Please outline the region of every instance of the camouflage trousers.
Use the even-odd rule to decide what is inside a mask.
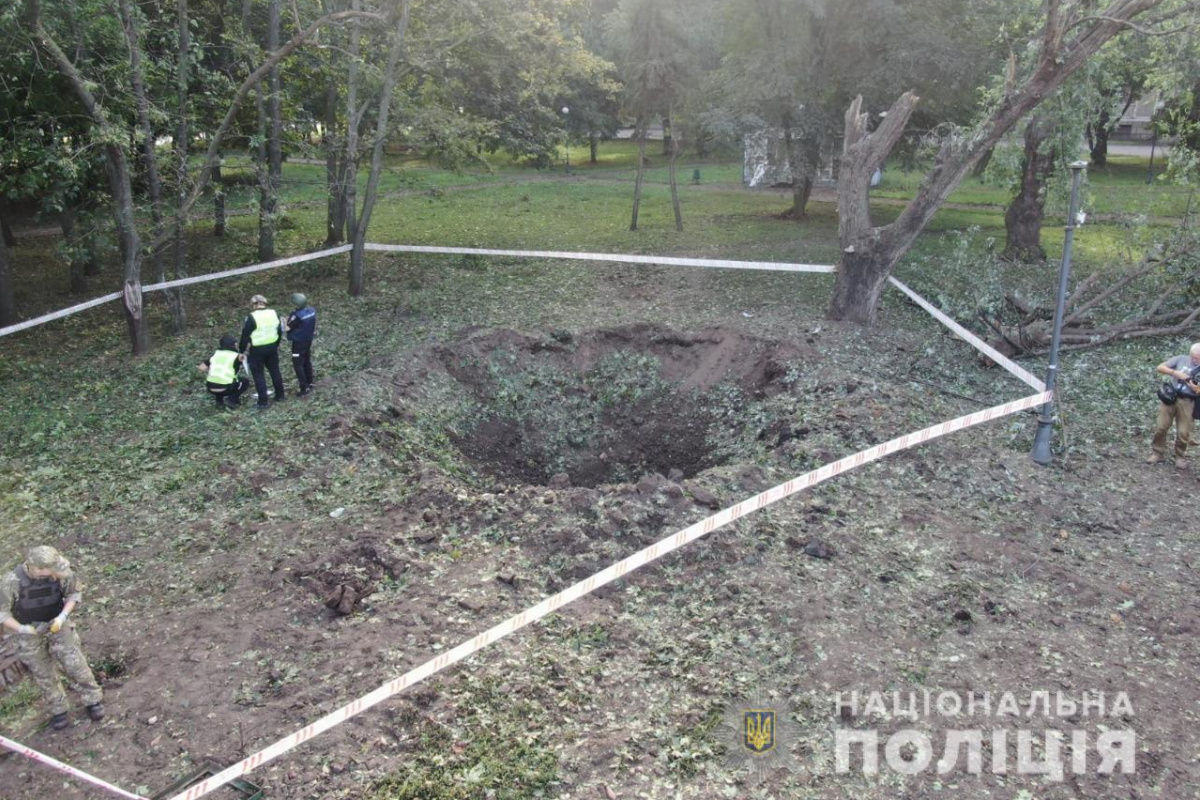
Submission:
[[[103,698],[102,691],[91,670],[82,649],[80,639],[69,619],[57,634],[15,636],[18,656],[37,685],[51,715],[65,713],[69,710],[69,704],[60,679],[60,671],[80,696],[85,706],[101,702]]]

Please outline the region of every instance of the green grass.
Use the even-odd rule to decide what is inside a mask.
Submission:
[[[0,547],[12,548],[38,531],[166,497],[177,498],[164,513],[180,524],[202,517],[208,500],[198,488],[212,481],[220,462],[246,460],[273,470],[270,453],[320,434],[321,416],[334,408],[318,396],[306,414],[281,425],[262,426],[248,414],[217,415],[197,393],[196,363],[210,353],[218,336],[239,326],[248,296],[259,291],[276,301],[301,288],[314,297],[323,315],[317,368],[335,384],[358,380],[377,358],[471,325],[584,328],[616,323],[608,298],[629,275],[644,276],[642,314],[686,325],[718,324],[732,308],[776,308],[803,317],[820,317],[827,297],[827,278],[706,271],[699,280],[691,271],[512,259],[371,256],[365,298],[345,296],[345,257],[190,288],[187,293],[190,333],[171,339],[161,296],[149,295],[146,304],[157,346],[145,359],[129,360],[121,311],[116,302],[7,339],[0,372],[0,511],[9,520]],[[837,216],[831,204],[815,204],[802,224],[774,218],[789,202],[783,194],[742,189],[739,164],[702,164],[703,184],[681,186],[686,231],[676,233],[661,167],[654,167],[643,201],[640,231],[628,231],[631,143],[613,143],[603,166],[565,180],[509,164],[490,175],[465,176],[410,164],[389,177],[390,188],[450,186],[465,180],[495,181],[484,190],[429,192],[382,199],[372,222],[370,240],[418,244],[667,254],[824,263],[837,260]],[[965,320],[1013,288],[1038,299],[1052,296],[1054,266],[999,266],[987,255],[1004,241],[1002,218],[994,209],[947,208],[941,211],[896,274]],[[48,238],[26,239],[15,252],[19,305],[28,316],[76,301],[64,295],[66,279]],[[1077,234],[1077,274],[1122,268],[1168,227],[1089,223]],[[218,243],[197,227],[191,248],[193,274],[256,262],[254,216],[233,217],[228,237]],[[331,502],[396,500],[394,487],[334,468],[332,484],[311,495],[312,509]],[[294,207],[277,243],[282,255],[320,247],[324,205]],[[1094,185],[1097,198],[1134,191],[1140,165],[1116,162]],[[423,430],[403,430],[403,447],[438,460],[438,446]],[[671,309],[655,301],[656,285],[672,285],[681,307]],[[1051,224],[1043,234],[1052,259],[1062,248],[1062,228]],[[287,175],[319,178],[321,166],[288,165]],[[896,216],[899,207],[881,203],[875,209],[878,223]],[[112,265],[94,291],[118,284]],[[1176,204],[1185,193],[1176,187],[1150,187],[1167,192]],[[906,306],[888,293],[884,307],[897,312]],[[896,172],[889,172],[885,189],[898,191]],[[501,182],[501,176],[534,178],[523,184]],[[989,198],[968,186],[963,197]],[[238,487],[234,503],[249,502]],[[956,231],[975,230],[964,240]]]
[[[459,683],[464,689],[461,706],[470,712],[450,726],[419,725],[419,747],[415,753],[398,760],[401,765],[384,779],[375,782],[365,797],[369,800],[526,800],[556,796],[552,789],[557,782],[558,758],[554,748],[553,732],[541,730],[547,711],[534,702],[516,700],[503,694],[494,681],[474,681],[469,677]]]

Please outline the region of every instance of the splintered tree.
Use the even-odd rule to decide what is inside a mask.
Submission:
[[[1186,333],[1200,318],[1200,238],[1195,231],[1183,228],[1168,242],[1115,281],[1108,274],[1096,272],[1077,283],[1066,301],[1062,335],[1062,348],[1068,350],[1088,349],[1115,342],[1150,337],[1176,336]],[[979,313],[979,318],[992,332],[992,344],[1001,352],[1011,356],[1044,353],[1051,345],[1053,309],[1010,292],[1004,295],[1004,304],[994,313]],[[1139,307],[1131,308],[1127,295],[1147,297]],[[1154,287],[1147,296],[1146,287]]]
[[[895,101],[875,130],[870,130],[870,115],[863,113],[861,96],[855,100],[845,115],[843,153],[840,167],[838,191],[840,257],[828,313],[831,318],[873,326],[876,322],[881,294],[889,275],[948,196],[981,158],[1071,75],[1086,65],[1105,43],[1127,30],[1161,32],[1196,14],[1195,4],[1181,0],[1115,0],[1080,3],[1067,0],[1046,0],[1035,62],[1030,72],[1007,87],[984,120],[972,131],[946,137],[913,199],[892,223],[879,227],[872,224],[869,203],[870,177],[884,162],[901,137],[919,99],[913,92],[907,92]]]

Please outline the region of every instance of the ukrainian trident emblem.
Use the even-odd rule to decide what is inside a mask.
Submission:
[[[781,769],[795,772],[800,767],[792,751],[799,740],[797,725],[790,719],[790,711],[785,700],[760,691],[750,697],[735,700],[726,707],[722,729],[727,746],[727,761],[730,767],[737,770],[746,770],[751,781],[764,781]]]
[[[775,747],[775,710],[753,709],[743,711],[744,730],[743,746],[753,754],[758,755],[769,752]]]

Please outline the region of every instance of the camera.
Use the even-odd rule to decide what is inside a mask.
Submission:
[[[1184,387],[1184,381],[1173,379],[1168,381],[1163,382],[1157,391],[1158,398],[1165,404],[1170,405],[1174,405],[1178,397],[1180,392]],[[1188,370],[1188,376],[1187,381],[1194,383],[1200,383],[1200,365],[1197,365]]]

